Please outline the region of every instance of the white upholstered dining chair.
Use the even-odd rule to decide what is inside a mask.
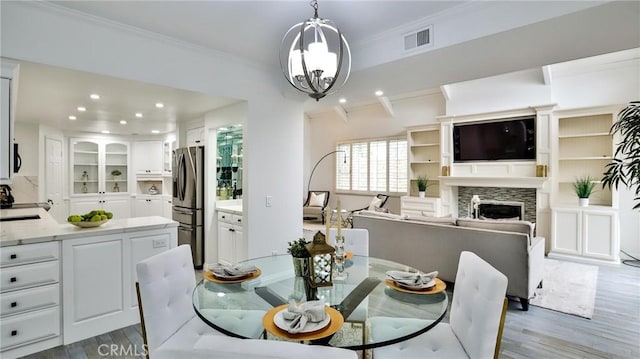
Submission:
[[[410,359],[415,358],[489,358],[498,356],[507,304],[506,294],[507,282],[507,277],[472,252],[461,252],[452,299],[449,323],[440,323],[427,332],[409,340],[389,346],[374,349],[374,359],[396,358]],[[376,331],[397,330],[395,321],[386,326],[384,321],[379,321],[376,325],[372,325],[372,335],[376,337]]]
[[[241,339],[229,337],[213,329],[196,316],[192,303],[192,294],[196,284],[190,246],[182,245],[139,262],[136,267],[138,279],[136,285],[143,337],[146,347],[147,356],[153,359],[198,358],[287,358],[291,357],[357,359],[356,353],[350,350],[306,345],[296,343],[254,339]],[[230,315],[238,315],[238,311],[230,311]]]

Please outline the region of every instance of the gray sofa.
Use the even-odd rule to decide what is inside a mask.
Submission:
[[[369,252],[371,256],[390,260],[405,264],[425,272],[438,270],[440,279],[449,282],[455,282],[459,257],[462,251],[470,251],[475,253],[508,277],[507,295],[519,298],[524,311],[528,310],[528,303],[536,288],[542,282],[544,253],[544,238],[532,236],[533,231],[512,232],[500,230],[477,228],[472,227],[482,227],[489,228],[493,226],[504,229],[506,225],[495,221],[484,221],[464,219],[433,219],[385,214],[387,215],[361,212],[353,215],[353,228],[363,228],[369,230]],[[440,223],[429,223],[432,220]]]

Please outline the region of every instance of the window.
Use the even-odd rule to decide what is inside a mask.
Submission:
[[[407,139],[377,139],[373,140],[337,144],[336,150],[344,153],[344,156],[336,156],[336,189],[346,191],[379,192],[387,192],[406,193],[408,180],[407,168],[408,164]]]

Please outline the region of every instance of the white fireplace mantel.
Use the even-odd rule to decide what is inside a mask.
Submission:
[[[455,186],[480,187],[499,187],[522,188],[528,188],[543,189],[550,178],[544,177],[509,177],[505,176],[501,177],[460,176],[439,176],[439,178],[441,185],[454,187]]]

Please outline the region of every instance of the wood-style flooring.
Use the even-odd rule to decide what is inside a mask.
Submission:
[[[640,268],[623,265],[616,266],[602,265],[599,269],[596,299],[594,314],[591,320],[586,319],[533,306],[526,312],[521,311],[517,301],[510,302],[504,329],[500,358],[640,358]],[[30,359],[41,358],[132,358],[136,355],[101,356],[98,350],[100,344],[116,344],[128,347],[142,348],[142,338],[139,324],[128,327],[65,346],[61,346],[29,356]]]

